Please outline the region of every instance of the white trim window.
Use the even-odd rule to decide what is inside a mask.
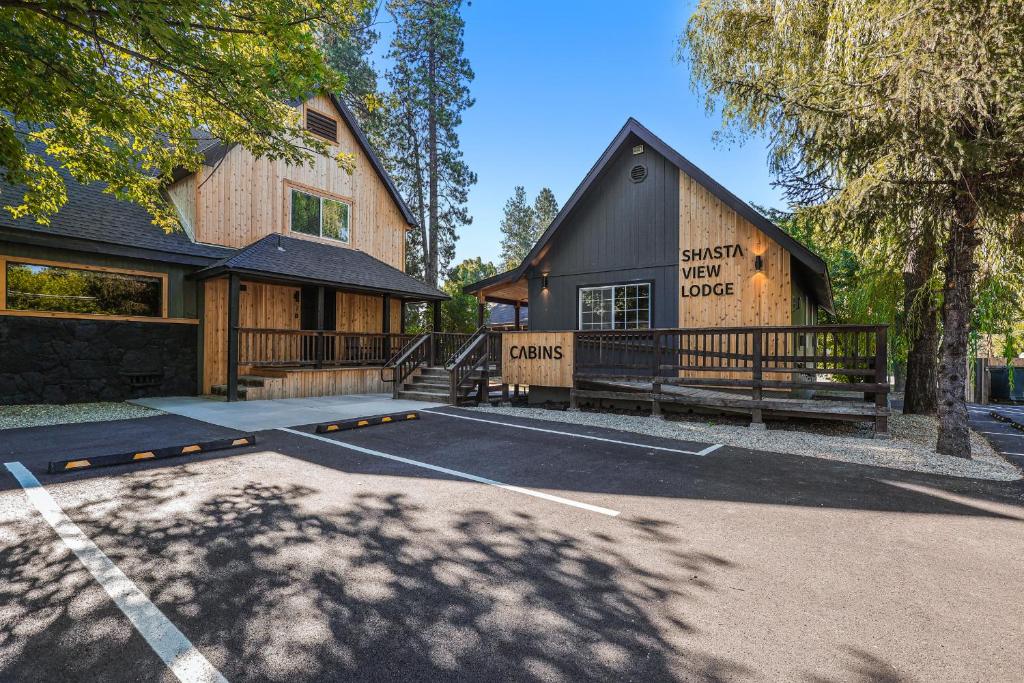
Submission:
[[[624,329],[649,329],[651,325],[651,283],[638,283],[634,284],[579,288],[578,321],[580,330]]]
[[[349,243],[351,206],[346,202],[316,195],[293,188],[291,188],[291,218],[290,225],[291,231]]]

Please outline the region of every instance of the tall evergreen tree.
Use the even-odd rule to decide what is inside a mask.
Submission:
[[[527,201],[524,187],[520,185],[515,187],[513,195],[506,202],[504,209],[504,216],[499,227],[502,233],[502,270],[509,270],[518,266],[529,252],[533,245],[536,222],[536,212]]]
[[[394,66],[385,74],[389,89],[384,154],[395,181],[417,217],[419,225],[408,232],[407,269],[436,287],[439,273],[444,271],[454,256],[458,229],[473,222],[466,206],[469,188],[477,179],[464,161],[457,131],[464,111],[474,103],[467,87],[475,75],[463,53],[464,20],[461,15],[461,0],[388,0],[387,9],[396,26],[388,56]]]
[[[987,240],[1020,248],[1021,205],[1024,200],[1024,121],[1020,104],[1024,99],[1024,6],[1020,2],[885,0],[798,0],[781,4],[772,0],[701,0],[682,43],[696,84],[705,89],[709,109],[721,107],[724,124],[740,132],[765,132],[771,141],[771,164],[793,202],[817,206],[821,218],[846,240],[885,239],[894,249],[907,247],[909,227],[920,225],[922,238],[934,240],[942,272],[942,338],[938,376],[939,453],[970,457],[970,435],[965,397],[969,330],[974,311],[978,245]]]
[[[533,207],[535,218],[535,241],[547,229],[556,216],[559,210],[559,206],[554,194],[550,188],[544,187],[540,191],[535,199]]]
[[[382,120],[382,100],[378,90],[378,77],[370,56],[373,49],[380,37],[379,33],[374,27],[381,8],[380,2],[375,1],[362,5],[348,30],[343,32],[330,27],[321,34],[320,40],[328,66],[345,79],[345,87],[339,95],[348,108],[355,114],[364,130],[375,142]]]

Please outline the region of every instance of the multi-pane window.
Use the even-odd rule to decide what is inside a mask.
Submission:
[[[108,315],[161,317],[163,313],[163,281],[160,277],[8,261],[6,269],[6,307],[11,310],[48,311]]]
[[[580,288],[579,293],[579,330],[610,329],[650,329],[650,283],[598,287]]]
[[[345,242],[349,241],[350,206],[344,202],[291,189],[291,231]]]

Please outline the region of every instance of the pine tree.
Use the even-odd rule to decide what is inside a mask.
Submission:
[[[343,102],[356,116],[365,131],[375,143],[383,121],[382,100],[378,90],[378,75],[372,63],[370,55],[381,35],[374,28],[380,8],[378,2],[364,5],[347,31],[332,29],[325,30],[320,40],[328,65],[345,79],[345,88],[338,94]]]
[[[509,270],[517,267],[530,251],[535,241],[535,233],[537,225],[535,209],[529,205],[526,199],[525,188],[521,185],[515,187],[513,196],[507,200],[504,209],[504,216],[499,227],[503,235],[502,244],[502,266],[504,270]]]
[[[550,188],[545,187],[540,190],[535,200],[533,208],[535,216],[535,240],[538,239],[549,226],[556,216],[559,210],[559,206],[554,194]]]
[[[439,272],[446,270],[454,255],[458,229],[473,222],[466,207],[469,188],[477,179],[463,159],[457,132],[463,112],[474,103],[467,87],[474,76],[468,61],[463,55],[464,22],[460,13],[462,0],[390,0],[386,7],[396,26],[388,57],[394,63],[385,76],[389,88],[383,154],[392,176],[420,224],[408,232],[407,270],[422,277],[429,284],[437,286]]]

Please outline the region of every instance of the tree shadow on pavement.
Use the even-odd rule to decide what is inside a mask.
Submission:
[[[568,532],[523,513],[476,510],[433,517],[397,492],[355,492],[344,506],[323,502],[320,491],[304,486],[250,482],[222,489],[220,495],[198,494],[185,468],[141,471],[118,494],[118,513],[105,500],[65,506],[67,513],[230,680],[324,681],[329,680],[745,680],[754,676],[743,664],[702,653],[688,640],[701,626],[686,619],[687,607],[706,599],[735,567],[727,558],[689,550],[685,540],[677,538],[665,562],[627,556],[611,533]],[[149,669],[119,668],[110,662],[120,658],[129,638],[108,599],[77,604],[67,577],[85,572],[45,525],[26,524],[15,536],[4,536],[0,550],[0,601],[10,617],[0,627],[0,678],[7,680],[51,679],[158,680],[167,673],[154,657]],[[649,532],[671,540],[669,528],[651,528]],[[108,629],[85,628],[102,620]]]

